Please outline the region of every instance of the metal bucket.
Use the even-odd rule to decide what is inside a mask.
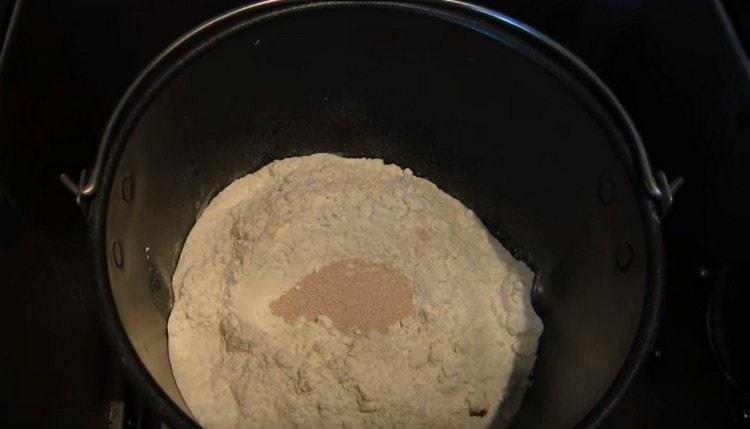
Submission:
[[[133,382],[171,428],[196,427],[177,389],[168,358],[166,323],[171,306],[171,278],[185,238],[203,208],[226,184],[276,159],[319,152],[380,158],[414,170],[473,209],[489,229],[537,272],[532,300],[545,325],[533,378],[514,423],[518,427],[566,427],[598,424],[625,389],[649,349],[657,321],[664,272],[659,219],[671,202],[672,190],[662,174],[653,175],[636,131],[615,97],[578,59],[541,34],[514,20],[481,7],[453,1],[411,2],[322,2],[268,1],[231,11],[192,30],[163,52],[133,83],[114,112],[102,140],[96,166],[77,184],[63,177],[88,213],[106,330]]]

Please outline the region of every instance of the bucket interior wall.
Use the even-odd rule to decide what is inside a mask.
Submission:
[[[564,427],[576,424],[605,392],[620,369],[638,328],[646,287],[647,258],[643,222],[630,168],[614,148],[617,135],[605,127],[560,79],[510,46],[475,30],[435,18],[394,10],[360,10],[355,8],[301,12],[252,25],[219,42],[189,62],[159,92],[133,126],[108,189],[106,243],[120,242],[122,249],[121,267],[108,254],[110,283],[121,322],[140,359],[165,392],[184,409],[171,372],[167,352],[166,324],[171,304],[171,277],[187,234],[210,199],[226,185],[276,159],[319,152],[381,159],[412,169],[473,209],[492,233],[527,260],[539,274],[539,293],[533,300],[545,323],[533,379],[517,421],[525,427]],[[632,250],[632,260],[624,270],[615,262],[621,249]],[[606,198],[601,197],[601,182],[606,182]]]

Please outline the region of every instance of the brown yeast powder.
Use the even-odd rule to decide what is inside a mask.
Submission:
[[[299,281],[296,287],[291,289],[270,304],[272,313],[283,318],[290,323],[294,323],[301,317],[312,322],[322,315],[327,317],[335,328],[347,334],[376,330],[387,334],[388,327],[413,314],[414,310],[412,291],[408,279],[401,273],[383,264],[354,259],[334,262],[323,267],[317,271],[308,274]]]

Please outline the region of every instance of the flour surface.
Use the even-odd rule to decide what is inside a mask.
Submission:
[[[245,428],[486,427],[496,416],[508,422],[518,407],[533,364],[542,324],[530,305],[531,271],[503,248],[470,210],[428,181],[414,176],[411,171],[373,159],[347,159],[325,153],[276,161],[256,172],[234,181],[211,201],[189,234],[173,277],[175,301],[168,323],[170,361],[180,390],[195,419],[207,428]],[[309,274],[350,259],[387,267],[405,278],[413,293],[413,314],[388,327],[386,331],[340,332],[324,314],[314,320],[299,317],[293,325],[271,312],[270,306]]]

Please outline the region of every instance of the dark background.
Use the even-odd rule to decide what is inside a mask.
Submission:
[[[106,427],[109,401],[133,398],[123,381],[98,326],[93,279],[87,262],[86,225],[72,198],[57,181],[60,172],[76,173],[91,165],[104,124],[122,92],[143,66],[177,36],[206,19],[244,2],[225,0],[19,0],[14,3],[0,0],[0,28],[11,22],[0,60],[0,286],[1,290],[0,417],[4,427]],[[635,120],[655,166],[687,181],[664,225],[668,264],[668,281],[661,328],[656,350],[605,426],[610,428],[703,427],[741,427],[742,400],[712,357],[706,326],[706,309],[719,272],[748,260],[749,219],[750,175],[750,69],[740,41],[732,37],[714,0],[534,0],[483,2],[540,29],[579,55],[609,84]],[[750,29],[750,5],[744,0],[727,1],[728,16],[741,36]]]

